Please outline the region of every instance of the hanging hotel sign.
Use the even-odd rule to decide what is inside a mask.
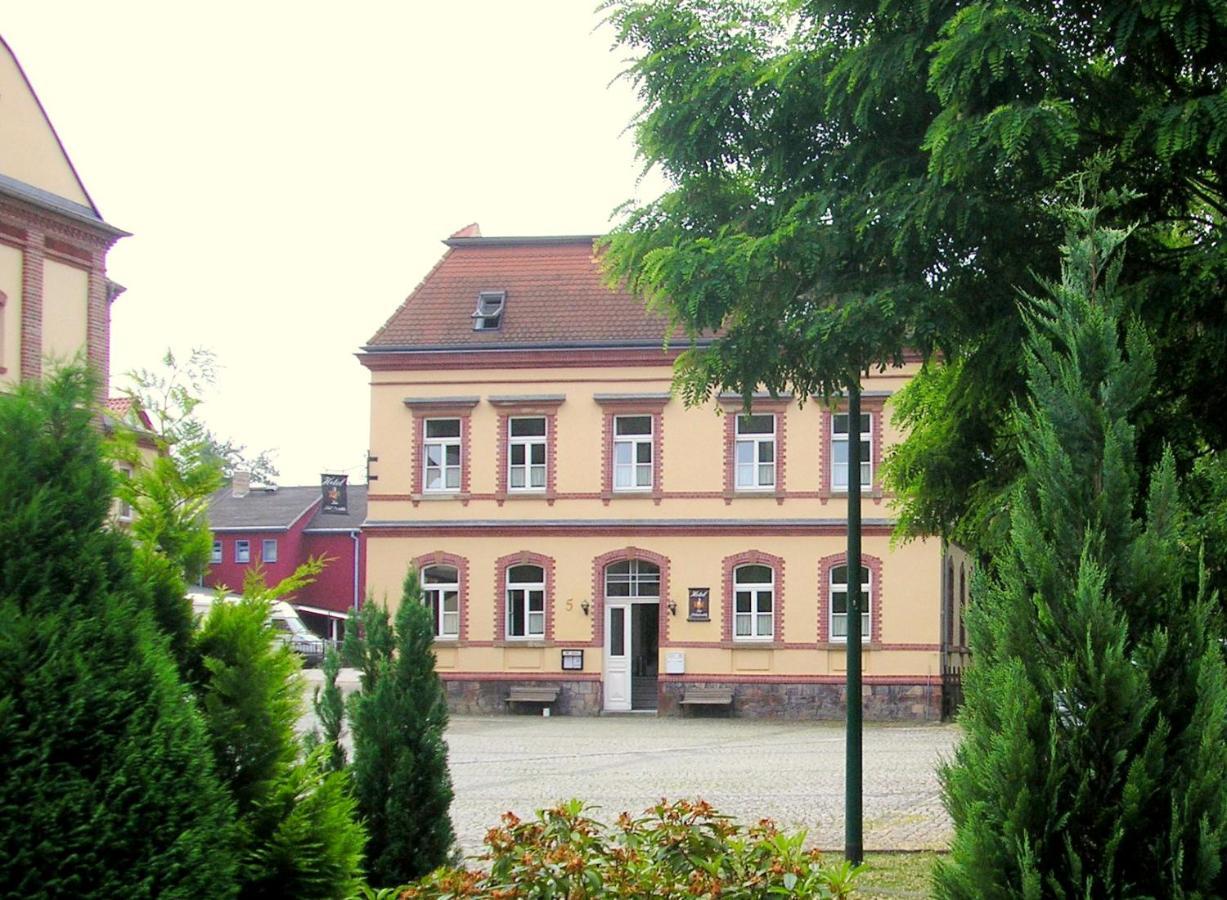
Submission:
[[[704,587],[691,587],[689,591],[688,621],[710,621],[710,588]]]
[[[325,514],[347,514],[347,475],[339,475],[321,474],[322,503],[321,512]]]

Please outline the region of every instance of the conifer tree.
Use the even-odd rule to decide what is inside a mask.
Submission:
[[[1174,462],[1169,451],[1151,473],[1144,497],[1133,423],[1153,384],[1154,359],[1147,336],[1134,320],[1121,325],[1122,304],[1116,288],[1126,232],[1095,227],[1094,211],[1075,211],[1060,282],[1027,304],[1029,336],[1025,351],[1028,398],[1012,415],[1025,467],[1011,497],[1009,541],[977,588],[967,621],[975,662],[966,674],[965,740],[942,774],[945,801],[957,828],[951,855],[935,869],[935,891],[945,898],[1156,896],[1222,896],[1227,894],[1227,681],[1211,600],[1183,538]]]
[[[455,839],[448,809],[453,798],[444,733],[448,717],[444,690],[434,667],[433,620],[422,602],[418,572],[409,569],[393,631],[385,608],[369,600],[362,610],[363,636],[352,626],[346,630],[347,663],[362,669],[361,690],[350,697],[349,713],[354,745],[352,771],[355,794],[370,837],[367,849],[367,877],[372,884],[393,885],[416,880],[447,861]]]
[[[203,723],[180,680],[165,639],[151,620],[149,589],[133,576],[133,556],[127,536],[104,526],[113,497],[113,472],[103,457],[93,406],[97,381],[79,368],[63,368],[42,384],[24,383],[0,397],[0,617],[0,871],[0,892],[7,896],[226,897],[235,894],[234,821],[230,802],[216,774]]]
[[[330,646],[326,650],[322,667],[324,682],[323,688],[316,687],[313,697],[313,708],[322,728],[322,736],[314,731],[310,736],[310,743],[326,747],[324,766],[329,771],[340,772],[346,770],[347,756],[342,740],[344,717],[344,700],[337,681],[341,666],[341,658],[337,650]]]
[[[304,706],[299,659],[289,647],[279,643],[270,621],[272,604],[280,597],[300,589],[320,572],[324,562],[313,558],[276,586],[266,588],[261,569],[249,570],[242,599],[238,603],[216,602],[203,622],[192,646],[198,660],[195,687],[202,705],[220,772],[234,799],[241,829],[239,882],[241,897],[345,898],[359,887],[364,837],[345,773],[332,770],[327,749],[319,747],[302,759],[295,728]]]

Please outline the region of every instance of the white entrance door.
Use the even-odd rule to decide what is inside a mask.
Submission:
[[[606,605],[604,664],[604,708],[608,711],[630,711],[632,698],[631,661],[631,607],[628,603]]]

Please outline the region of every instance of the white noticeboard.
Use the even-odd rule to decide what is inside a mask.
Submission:
[[[665,672],[670,675],[681,674],[685,674],[685,656],[684,652],[667,652],[665,656]]]

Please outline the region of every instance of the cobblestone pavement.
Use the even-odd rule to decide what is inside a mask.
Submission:
[[[769,816],[788,829],[806,829],[810,842],[825,849],[843,849],[844,731],[842,725],[738,719],[627,716],[538,718],[528,716],[454,717],[447,733],[455,798],[452,809],[459,842],[466,853],[479,852],[485,831],[508,809],[523,817],[558,800],[579,797],[599,807],[596,817],[609,822],[624,810],[637,814],[661,798],[702,798],[746,824]],[[952,828],[940,800],[935,765],[952,754],[960,732],[952,725],[867,725],[864,734],[864,845],[867,850],[939,849],[947,846]]]

